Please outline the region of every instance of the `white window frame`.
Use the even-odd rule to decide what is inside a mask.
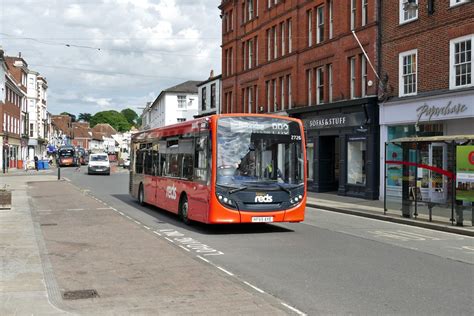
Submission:
[[[332,39],[333,37],[333,2],[334,1],[330,0],[328,4],[329,8],[329,39]]]
[[[356,75],[356,70],[355,72],[356,64],[356,59],[355,57],[351,57],[350,60],[350,98],[353,99],[355,98],[355,93]]]
[[[280,77],[280,90],[281,106],[281,110],[284,111],[285,109],[285,76],[281,76],[283,77]]]
[[[308,42],[307,40],[308,47],[312,46],[313,35],[312,34],[312,10],[308,10],[310,11],[307,11],[307,22],[308,26],[307,30]]]
[[[418,19],[418,9],[416,9],[415,13],[416,14],[412,17],[405,18],[405,14],[406,12],[404,8],[406,2],[408,2],[408,0],[399,0],[399,24],[403,24],[408,23],[414,21]],[[418,0],[414,0],[416,1],[416,3],[417,5],[419,1]]]
[[[283,57],[286,53],[286,43],[285,41],[286,37],[286,33],[285,22],[284,22],[280,24],[281,38],[281,54]]]
[[[273,29],[273,54],[274,59],[276,59],[278,56],[278,50],[277,33],[277,26],[275,26],[271,29]]]
[[[273,92],[273,112],[277,112],[277,80],[275,79],[272,80]]]
[[[324,68],[322,67],[320,67],[316,69],[316,104],[320,104],[324,103]]]
[[[468,3],[472,0],[450,0],[450,7],[458,6],[466,3]]]
[[[333,68],[332,64],[329,64],[328,67],[328,102],[332,102],[333,100]]]
[[[288,19],[288,53],[292,53],[292,20],[290,19]]]
[[[248,69],[250,69],[252,68],[253,56],[253,39],[252,39],[247,42],[248,57]]]
[[[256,37],[254,38],[255,46],[255,65],[257,66],[259,65],[258,54],[258,37]]]
[[[325,7],[323,6],[319,6],[317,9],[316,13],[317,17],[317,25],[316,42],[317,44],[322,42],[323,40],[324,42],[324,11]]]
[[[247,88],[248,105],[248,113],[252,113],[253,99],[253,87],[251,86]]]
[[[271,107],[271,80],[268,80],[266,83],[267,105],[267,111],[270,111]]]
[[[177,95],[177,99],[178,109],[186,109],[186,102],[187,100],[186,95]],[[184,97],[184,106],[180,106],[180,97]],[[182,101],[182,98],[181,99]]]
[[[361,57],[361,96],[363,97],[367,96],[367,84],[368,80],[367,79],[367,60],[364,54]]]
[[[271,59],[271,30],[273,29],[269,28],[267,31],[267,61],[270,61]]]
[[[417,91],[418,77],[417,73],[418,67],[418,62],[417,49],[413,49],[415,50],[406,51],[399,54],[399,97],[403,97],[408,96],[417,95]],[[413,55],[415,55],[415,69],[414,73],[408,74],[404,74],[404,58]],[[414,92],[406,93],[404,91],[405,82],[404,77],[410,75],[414,75],[415,77],[415,90]]]
[[[362,16],[362,18],[361,25],[364,26],[368,23],[368,0],[361,0]]]
[[[353,30],[355,29],[356,19],[356,0],[350,0],[350,11],[351,9],[350,18],[350,26],[351,30]]]
[[[247,21],[251,20],[252,18],[253,20],[254,15],[253,0],[247,0]]]
[[[450,80],[449,87],[451,89],[460,89],[474,86],[473,74],[474,62],[474,33],[466,36],[461,37],[450,40],[450,60],[449,69],[450,77],[449,75]],[[469,39],[471,42],[471,54],[470,59],[471,69],[471,82],[472,83],[460,86],[456,86],[456,82],[455,59],[455,45],[460,42],[468,41]]]
[[[307,88],[308,96],[307,94],[308,102],[308,106],[311,106],[312,104],[312,73],[313,73],[312,69],[308,69],[307,72]]]
[[[292,109],[292,92],[291,79],[291,75],[288,75],[287,78],[288,94],[288,109]]]

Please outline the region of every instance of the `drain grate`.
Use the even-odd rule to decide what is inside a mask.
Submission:
[[[86,289],[86,290],[66,291],[63,294],[63,299],[68,300],[86,299],[99,297],[99,296],[98,292],[94,289]]]
[[[40,224],[40,226],[56,226],[59,224],[55,223],[44,223]]]

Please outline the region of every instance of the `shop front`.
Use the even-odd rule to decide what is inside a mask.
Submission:
[[[402,197],[402,170],[396,166],[390,166],[386,171],[387,182],[385,187],[384,173],[385,159],[394,160],[401,159],[403,154],[402,148],[391,141],[408,137],[433,137],[465,135],[474,135],[474,89],[462,91],[452,92],[447,94],[425,97],[418,97],[414,99],[399,99],[395,101],[385,103],[380,106],[380,146],[381,150],[380,161],[380,199],[384,198],[384,192],[390,196]],[[444,142],[431,142],[423,144],[423,163],[429,165],[434,165],[441,168],[446,167],[449,156],[448,144]],[[410,155],[414,155],[416,151],[411,151]],[[414,156],[408,158],[415,160]],[[437,199],[433,195],[431,199]],[[386,156],[384,149],[386,145]]]
[[[379,150],[379,139],[378,112],[376,98],[365,98],[361,99],[338,102],[329,104],[298,108],[288,111],[290,116],[300,118],[304,124],[306,136],[308,171],[308,190],[315,192],[333,192],[339,195],[357,197],[367,199],[378,199],[379,193],[379,168],[378,164]]]

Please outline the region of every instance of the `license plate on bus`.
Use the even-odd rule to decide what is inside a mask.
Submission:
[[[273,222],[273,217],[252,217],[252,222],[257,223],[264,223]]]

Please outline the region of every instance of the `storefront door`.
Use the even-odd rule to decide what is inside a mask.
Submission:
[[[321,192],[337,191],[339,183],[339,164],[340,156],[339,136],[320,136],[319,153],[319,185]]]

